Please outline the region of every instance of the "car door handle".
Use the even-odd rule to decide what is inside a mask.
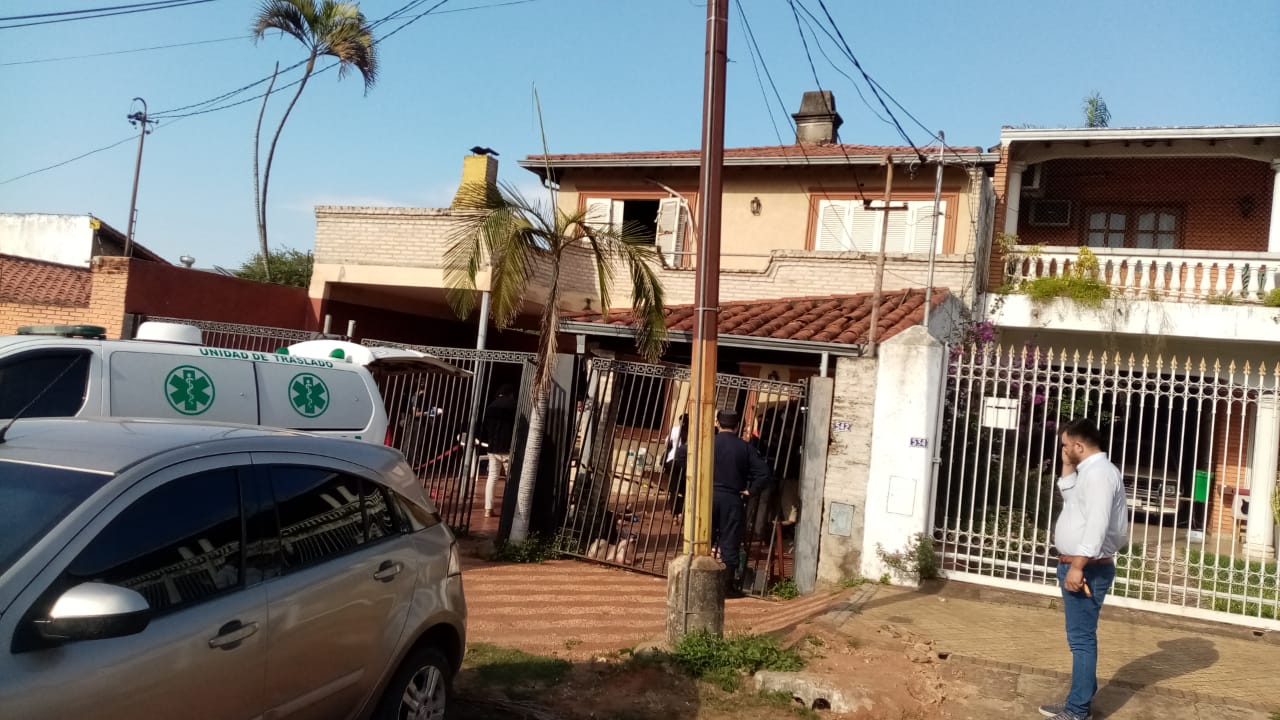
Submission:
[[[383,582],[389,582],[395,578],[405,567],[402,563],[390,561],[389,560],[382,563],[373,575],[374,579]]]
[[[243,641],[257,632],[259,628],[258,622],[242,623],[239,619],[227,623],[220,628],[218,634],[209,640],[208,644],[211,649],[231,650],[239,646]]]

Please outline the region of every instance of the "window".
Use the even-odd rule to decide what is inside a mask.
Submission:
[[[83,406],[87,392],[91,352],[81,350],[61,349],[26,352],[0,362],[0,418],[12,418],[33,402],[23,415],[27,417],[68,417],[76,415]]]
[[[688,208],[679,197],[629,199],[616,199],[592,197],[585,201],[588,221],[596,225],[607,227],[619,232],[625,230],[630,234],[652,240],[667,258],[669,264],[673,264],[687,253],[689,214]]]
[[[366,543],[398,532],[398,525],[383,488],[354,476],[326,469],[310,467],[277,466],[270,468],[271,482],[275,498],[280,532],[284,573],[347,553]]]
[[[146,494],[114,518],[68,567],[67,575],[76,582],[98,581],[130,588],[145,596],[155,613],[171,612],[242,586],[242,532],[239,472],[235,469],[219,469],[175,479]]]
[[[68,514],[90,495],[98,490],[110,479],[110,475],[0,460],[0,528],[4,529],[0,534],[0,575],[4,574],[9,568]]]
[[[1174,249],[1180,247],[1179,224],[1179,214],[1175,208],[1145,207],[1092,207],[1087,210],[1086,244],[1091,247],[1111,248],[1160,249]]]
[[[865,203],[860,199],[840,200],[825,199],[818,202],[818,214],[814,248],[820,251],[833,251],[878,252],[884,227],[883,217],[885,204],[882,200]],[[933,201],[921,201],[893,202],[889,214],[888,232],[886,236],[886,251],[892,253],[928,253],[933,230]],[[936,252],[942,252],[946,201],[940,201]]]

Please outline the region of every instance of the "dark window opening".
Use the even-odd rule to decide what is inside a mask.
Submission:
[[[622,221],[625,228],[650,239],[650,242],[656,242],[657,234],[657,218],[659,211],[659,200],[624,200]]]
[[[0,363],[0,418],[11,418],[20,413],[25,417],[68,417],[76,415],[83,405],[87,394],[90,352],[81,350],[52,350],[23,353]]]

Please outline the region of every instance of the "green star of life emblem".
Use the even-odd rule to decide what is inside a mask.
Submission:
[[[199,415],[205,412],[212,406],[215,396],[214,384],[206,372],[197,367],[184,365],[175,368],[166,376],[165,387],[166,397],[171,407],[180,414],[191,416]]]
[[[300,373],[293,378],[290,383],[290,398],[292,406],[297,413],[305,417],[312,418],[320,416],[327,410],[329,403],[328,388],[322,379],[312,373]]]

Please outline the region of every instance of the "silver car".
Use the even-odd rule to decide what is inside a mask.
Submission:
[[[26,720],[45,718],[236,718],[442,718],[465,648],[466,611],[457,545],[397,451],[371,444],[258,428],[161,420],[19,420],[0,436],[0,716]]]

